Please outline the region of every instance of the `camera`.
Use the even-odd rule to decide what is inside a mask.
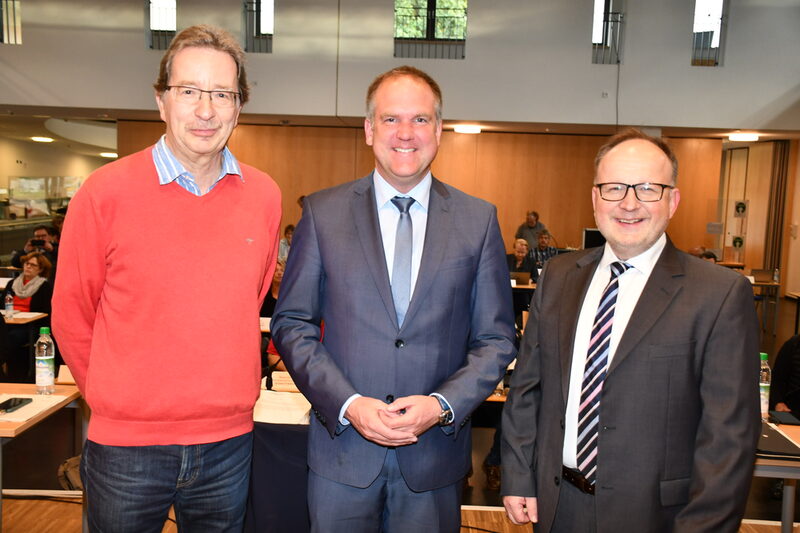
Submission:
[[[30,242],[31,246],[39,247],[43,247],[45,243],[45,240],[39,239],[32,239]]]

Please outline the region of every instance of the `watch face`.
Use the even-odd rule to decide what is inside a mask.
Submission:
[[[453,423],[453,414],[452,410],[448,410],[442,411],[439,417],[439,425],[445,426]]]

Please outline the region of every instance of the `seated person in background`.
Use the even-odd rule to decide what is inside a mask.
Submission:
[[[509,272],[529,272],[533,274],[533,270],[534,264],[530,255],[527,241],[522,238],[517,238],[514,243],[514,253],[507,254],[507,261]]]
[[[275,271],[273,277],[270,290],[267,294],[262,305],[260,313],[260,317],[272,317],[279,292],[280,287],[285,269],[285,261],[279,259],[277,262]]]
[[[557,249],[551,245],[549,232],[545,229],[539,233],[537,246],[531,251],[531,256],[533,260],[537,275],[535,275],[538,280],[538,270],[543,268],[545,262],[556,255],[557,255]]]
[[[280,240],[279,246],[278,259],[285,262],[288,257],[289,252],[295,227],[293,224],[290,224],[285,227],[284,232],[284,238]]]
[[[39,225],[34,228],[33,237],[27,241],[23,248],[23,251],[16,251],[12,257],[11,262],[12,266],[19,268],[23,268],[22,261],[23,256],[32,252],[42,252],[46,257],[52,268],[56,264],[58,249],[58,244],[54,240],[51,232],[55,232],[55,230],[44,225]]]
[[[507,263],[510,272],[527,272],[531,273],[531,279],[535,280],[537,276],[533,261],[529,253],[528,245],[525,239],[520,238],[515,240],[514,245],[514,253],[507,255]],[[529,309],[532,293],[526,290],[521,291],[513,291],[512,295],[516,325],[521,328],[522,322],[522,312]]]
[[[52,286],[47,278],[52,266],[43,252],[33,252],[21,257],[23,273],[8,283],[3,294],[3,300],[9,292],[14,297],[14,310],[20,312],[36,312],[51,313]],[[10,326],[8,330],[6,352],[6,372],[5,381],[16,382],[30,381],[32,377],[28,375],[30,363],[29,359],[28,334],[27,326]],[[48,325],[44,320],[41,325]]]
[[[716,255],[711,251],[707,250],[702,252],[699,256],[700,258],[710,262],[717,263],[718,259]]]
[[[704,246],[697,246],[688,250],[687,253],[696,257],[700,258],[702,255],[706,250]]]
[[[776,358],[772,376],[769,405],[771,410],[800,414],[800,334],[790,338],[781,348]]]
[[[518,227],[515,238],[519,239],[520,238],[525,239],[528,244],[529,249],[534,247],[538,241],[538,236],[541,231],[546,230],[545,225],[539,221],[539,215],[537,211],[532,210],[527,212],[526,221]]]

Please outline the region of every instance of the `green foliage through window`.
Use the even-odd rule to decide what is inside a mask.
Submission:
[[[394,37],[404,39],[447,40],[465,40],[467,23],[467,0],[395,0],[395,26]]]

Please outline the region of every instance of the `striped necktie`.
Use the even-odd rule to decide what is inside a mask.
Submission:
[[[591,483],[595,482],[597,462],[597,446],[599,419],[599,407],[603,383],[606,376],[610,343],[610,337],[619,286],[619,276],[632,266],[622,262],[610,263],[611,277],[602,295],[592,328],[582,385],[578,418],[577,461],[578,470]]]
[[[412,242],[413,228],[409,210],[415,199],[408,197],[396,197],[391,200],[400,212],[396,233],[391,286],[399,327],[403,324],[404,318],[409,305],[411,288],[412,254]]]

